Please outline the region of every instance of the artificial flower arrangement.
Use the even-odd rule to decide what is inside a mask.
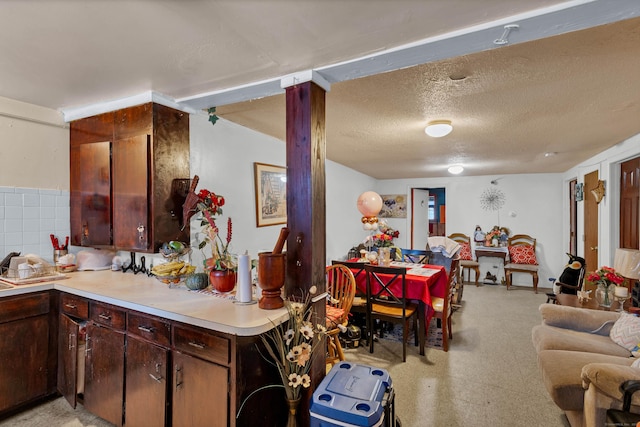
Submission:
[[[399,236],[399,231],[389,227],[387,223],[382,220],[379,224],[379,232],[375,234],[366,237],[365,242],[365,246],[371,244],[375,247],[390,247],[394,246],[393,240]]]
[[[222,214],[222,207],[225,203],[224,197],[205,189],[201,189],[198,194],[198,201],[195,208],[196,212],[202,213],[201,225],[204,238],[198,246],[201,251],[208,243],[211,247],[211,257],[205,257],[205,268],[209,270],[237,270],[237,259],[235,255],[230,252],[230,245],[232,238],[232,219],[229,217],[227,221],[227,235],[224,240],[215,221],[215,216]]]
[[[302,388],[308,388],[311,383],[309,373],[311,366],[311,360],[314,352],[322,343],[327,331],[323,321],[314,323],[312,305],[312,297],[316,291],[316,287],[312,285],[307,296],[301,301],[285,300],[285,306],[289,314],[289,321],[276,326],[271,330],[260,336],[271,361],[276,365],[288,400],[299,400]]]
[[[609,288],[612,284],[619,285],[623,284],[625,279],[622,276],[615,272],[615,269],[607,266],[602,266],[599,270],[593,272],[588,275],[587,280],[595,283],[603,288],[603,296],[602,304],[606,306],[611,305],[610,297],[610,293]]]

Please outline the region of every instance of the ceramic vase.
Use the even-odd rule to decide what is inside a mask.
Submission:
[[[215,292],[222,293],[226,293],[230,292],[234,289],[236,282],[236,272],[232,270],[210,270],[209,275],[209,282],[211,287]]]
[[[615,286],[611,285],[607,286],[598,283],[596,291],[596,299],[601,307],[611,307],[614,300],[614,292]]]

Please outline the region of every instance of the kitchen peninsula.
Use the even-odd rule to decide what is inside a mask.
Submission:
[[[117,425],[135,425],[135,420],[144,419],[146,425],[205,425],[209,426],[278,425],[286,411],[282,395],[278,390],[268,389],[249,398],[238,417],[241,404],[255,390],[262,386],[280,383],[277,371],[259,354],[260,334],[287,319],[286,309],[262,310],[256,305],[238,305],[228,299],[177,288],[173,289],[149,276],[107,271],[69,273],[68,278],[54,282],[15,286],[0,291],[0,311],[11,313],[6,307],[26,306],[28,310],[14,309],[15,317],[0,317],[0,328],[19,330],[18,325],[31,321],[38,322],[28,326],[39,330],[41,336],[38,346],[42,367],[28,366],[30,372],[21,372],[20,366],[15,366],[7,373],[17,389],[37,375],[49,379],[18,401],[3,398],[2,394],[11,392],[11,384],[0,389],[0,417],[39,399],[55,393],[56,388],[74,405],[79,398],[88,410]],[[4,338],[12,335],[1,335],[0,340],[0,358],[13,357],[27,351],[22,345]],[[86,326],[86,344],[78,339]]]

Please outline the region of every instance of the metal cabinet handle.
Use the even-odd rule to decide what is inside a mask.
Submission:
[[[110,315],[100,314],[99,313],[99,318],[100,318],[104,320],[110,321],[111,320],[111,316]]]
[[[175,389],[178,390],[178,387],[182,386],[183,383],[181,379],[178,378],[178,374],[182,372],[182,367],[178,367],[178,365],[175,365]]]
[[[87,357],[88,356],[91,349],[89,345],[90,339],[90,338],[87,334],[85,341],[86,341],[85,352],[85,357]]]
[[[153,327],[142,326],[138,326],[138,329],[144,332],[151,333],[155,332],[154,331]]]
[[[153,374],[149,373],[149,376],[154,380],[159,383],[161,383],[163,378],[161,377],[163,376],[154,376]]]
[[[73,350],[75,347],[74,343],[75,341],[75,337],[76,335],[72,333],[73,334],[69,334],[69,344],[68,348],[69,350]]]
[[[204,346],[206,345],[195,342],[190,341],[188,344],[191,346],[202,350],[203,349],[206,347]]]
[[[65,307],[67,307],[67,308],[75,310],[78,307],[75,305],[67,303],[66,305],[65,303]]]

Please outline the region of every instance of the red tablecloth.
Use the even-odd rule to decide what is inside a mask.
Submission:
[[[422,267],[439,270],[439,271],[430,276],[422,276],[406,274],[407,288],[407,293],[406,298],[411,299],[418,300],[424,303],[427,327],[433,313],[431,296],[444,297],[445,295],[447,283],[447,275],[444,267],[437,265],[425,265]],[[361,293],[366,293],[366,274],[361,274],[356,277],[356,286]],[[392,285],[392,289],[395,293],[396,289],[394,286],[397,282],[398,292],[400,285],[400,279],[397,279]]]

